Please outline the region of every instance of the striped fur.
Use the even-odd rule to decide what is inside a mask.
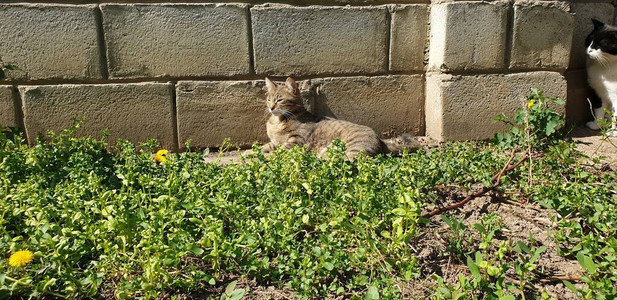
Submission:
[[[327,150],[333,140],[339,139],[346,143],[346,154],[349,159],[353,160],[359,153],[363,152],[371,157],[379,154],[398,153],[404,149],[415,150],[419,147],[408,135],[404,135],[400,138],[382,141],[370,127],[332,118],[315,116],[306,110],[297,84],[292,78],[287,78],[285,85],[277,85],[266,77],[267,97],[267,110],[271,115],[266,124],[267,132],[271,142],[263,146],[263,152],[270,152],[277,146],[288,149],[296,145],[305,147],[309,150],[317,152],[319,157],[324,157]]]

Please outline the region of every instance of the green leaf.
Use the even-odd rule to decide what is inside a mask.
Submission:
[[[500,274],[500,269],[497,267],[493,266],[489,266],[487,270],[487,274],[490,276],[494,277]]]
[[[541,246],[535,250],[534,255],[530,258],[529,263],[533,263],[538,259],[541,254],[542,253],[547,250],[547,247],[545,246]]]
[[[480,232],[480,233],[484,234],[488,233],[487,232],[485,228],[482,224],[478,223],[477,223],[473,225],[473,228]]]
[[[378,289],[374,285],[369,287],[365,295],[365,300],[379,300],[380,298]]]
[[[234,280],[227,285],[224,293],[229,296],[233,293],[237,284],[237,280]]]
[[[3,66],[4,68],[5,69],[15,71],[19,71],[20,69],[16,66],[12,64],[7,64]]]
[[[563,281],[564,285],[569,289],[576,294],[579,294],[579,291],[578,290],[571,282],[567,281]]]
[[[327,262],[325,263],[324,264],[324,268],[329,271],[333,270],[334,268],[334,264],[330,263],[332,262]]]
[[[198,246],[194,245],[192,246],[191,247],[189,251],[193,254],[196,255],[200,255],[204,253],[204,250]]]
[[[396,208],[392,210],[392,213],[399,216],[405,216],[407,212],[404,208]]]
[[[559,105],[565,105],[565,101],[559,98],[551,98],[551,100],[555,103]]]
[[[518,243],[517,241],[517,246],[523,251],[526,253],[530,253],[530,251],[531,251],[527,245],[519,241]]]
[[[577,256],[577,260],[584,270],[591,274],[595,274],[595,271],[596,273],[598,267],[597,266],[593,261],[591,257],[587,256],[582,252],[578,252]]]
[[[479,268],[469,256],[467,258],[467,265],[470,270],[470,271],[475,279],[480,279],[481,277],[480,269]]]
[[[238,290],[234,290],[232,294],[230,295],[228,299],[231,300],[241,300],[245,293],[245,289],[236,289]]]

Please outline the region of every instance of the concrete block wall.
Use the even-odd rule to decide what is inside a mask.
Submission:
[[[450,1],[433,4],[431,8],[431,27],[425,105],[426,135],[440,141],[449,140],[483,139],[490,138],[497,131],[507,129],[503,125],[491,123],[501,113],[510,114],[524,105],[525,97],[533,86],[545,90],[547,95],[566,99],[567,85],[563,73],[568,68],[574,27],[574,16],[571,12],[570,3],[562,1],[517,1]]]
[[[384,138],[407,132],[416,135],[427,135],[438,140],[456,140],[488,137],[501,128],[491,122],[499,113],[508,113],[519,107],[530,87],[543,88],[550,96],[579,98],[585,96],[583,66],[579,44],[589,30],[591,16],[611,21],[615,12],[611,1],[567,1],[503,0],[492,1],[410,0],[284,0],[273,2],[254,1],[72,0],[5,0],[0,7],[0,60],[20,67],[24,71],[9,71],[7,79],[0,83],[0,126],[21,126],[30,142],[48,129],[59,130],[68,126],[74,118],[87,118],[82,134],[97,134],[104,128],[110,129],[112,139],[121,138],[137,142],[156,137],[164,147],[180,151],[188,139],[196,147],[217,147],[227,137],[240,146],[266,141],[263,78],[268,75],[279,81],[293,75],[300,83],[308,107],[317,114],[333,116],[373,127]],[[577,104],[568,99],[568,114],[577,115]]]

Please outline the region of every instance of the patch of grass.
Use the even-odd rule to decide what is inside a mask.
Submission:
[[[544,275],[535,262],[542,260],[545,248],[532,241],[515,242],[502,235],[506,229],[499,215],[489,213],[473,224],[463,225],[463,216],[454,213],[430,219],[421,218],[422,211],[456,201],[481,185],[490,186],[493,177],[510,161],[512,149],[522,149],[511,156],[533,158],[499,178],[501,183],[488,195],[496,199],[535,201],[557,212],[555,239],[560,245],[560,254],[578,260],[585,271],[580,285],[567,284],[577,293],[587,298],[609,299],[616,296],[617,269],[615,219],[617,215],[616,175],[582,163],[583,157],[574,150],[574,145],[554,138],[554,117],[540,106],[537,111],[548,118],[552,131],[543,130],[543,138],[501,137],[497,144],[475,143],[449,143],[433,149],[396,157],[360,157],[352,163],[345,158],[343,143],[335,143],[325,161],[301,148],[274,152],[268,159],[257,149],[241,163],[222,166],[204,162],[202,153],[163,154],[155,160],[156,142],[152,140],[137,147],[123,140],[112,146],[99,139],[75,137],[76,126],[56,135],[52,133],[29,148],[19,136],[0,135],[0,251],[5,258],[22,249],[34,252],[34,261],[20,268],[0,261],[0,296],[77,298],[96,297],[128,299],[204,295],[227,300],[251,295],[250,285],[236,288],[235,279],[246,278],[264,286],[291,287],[300,298],[396,299],[404,297],[402,284],[423,280],[432,274],[422,270],[415,243],[441,219],[449,229],[449,247],[437,260],[452,257],[466,269],[453,287],[436,275],[425,293],[438,299],[511,299],[532,295],[547,297],[537,286]],[[545,105],[537,98],[526,110],[534,112],[534,105]],[[444,193],[444,187],[454,187],[453,192]]]

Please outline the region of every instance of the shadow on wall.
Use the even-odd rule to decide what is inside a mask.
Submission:
[[[336,114],[332,111],[329,105],[328,98],[327,94],[318,92],[318,87],[312,89],[312,94],[314,106],[313,104],[313,111],[316,115],[320,116],[338,118]]]

